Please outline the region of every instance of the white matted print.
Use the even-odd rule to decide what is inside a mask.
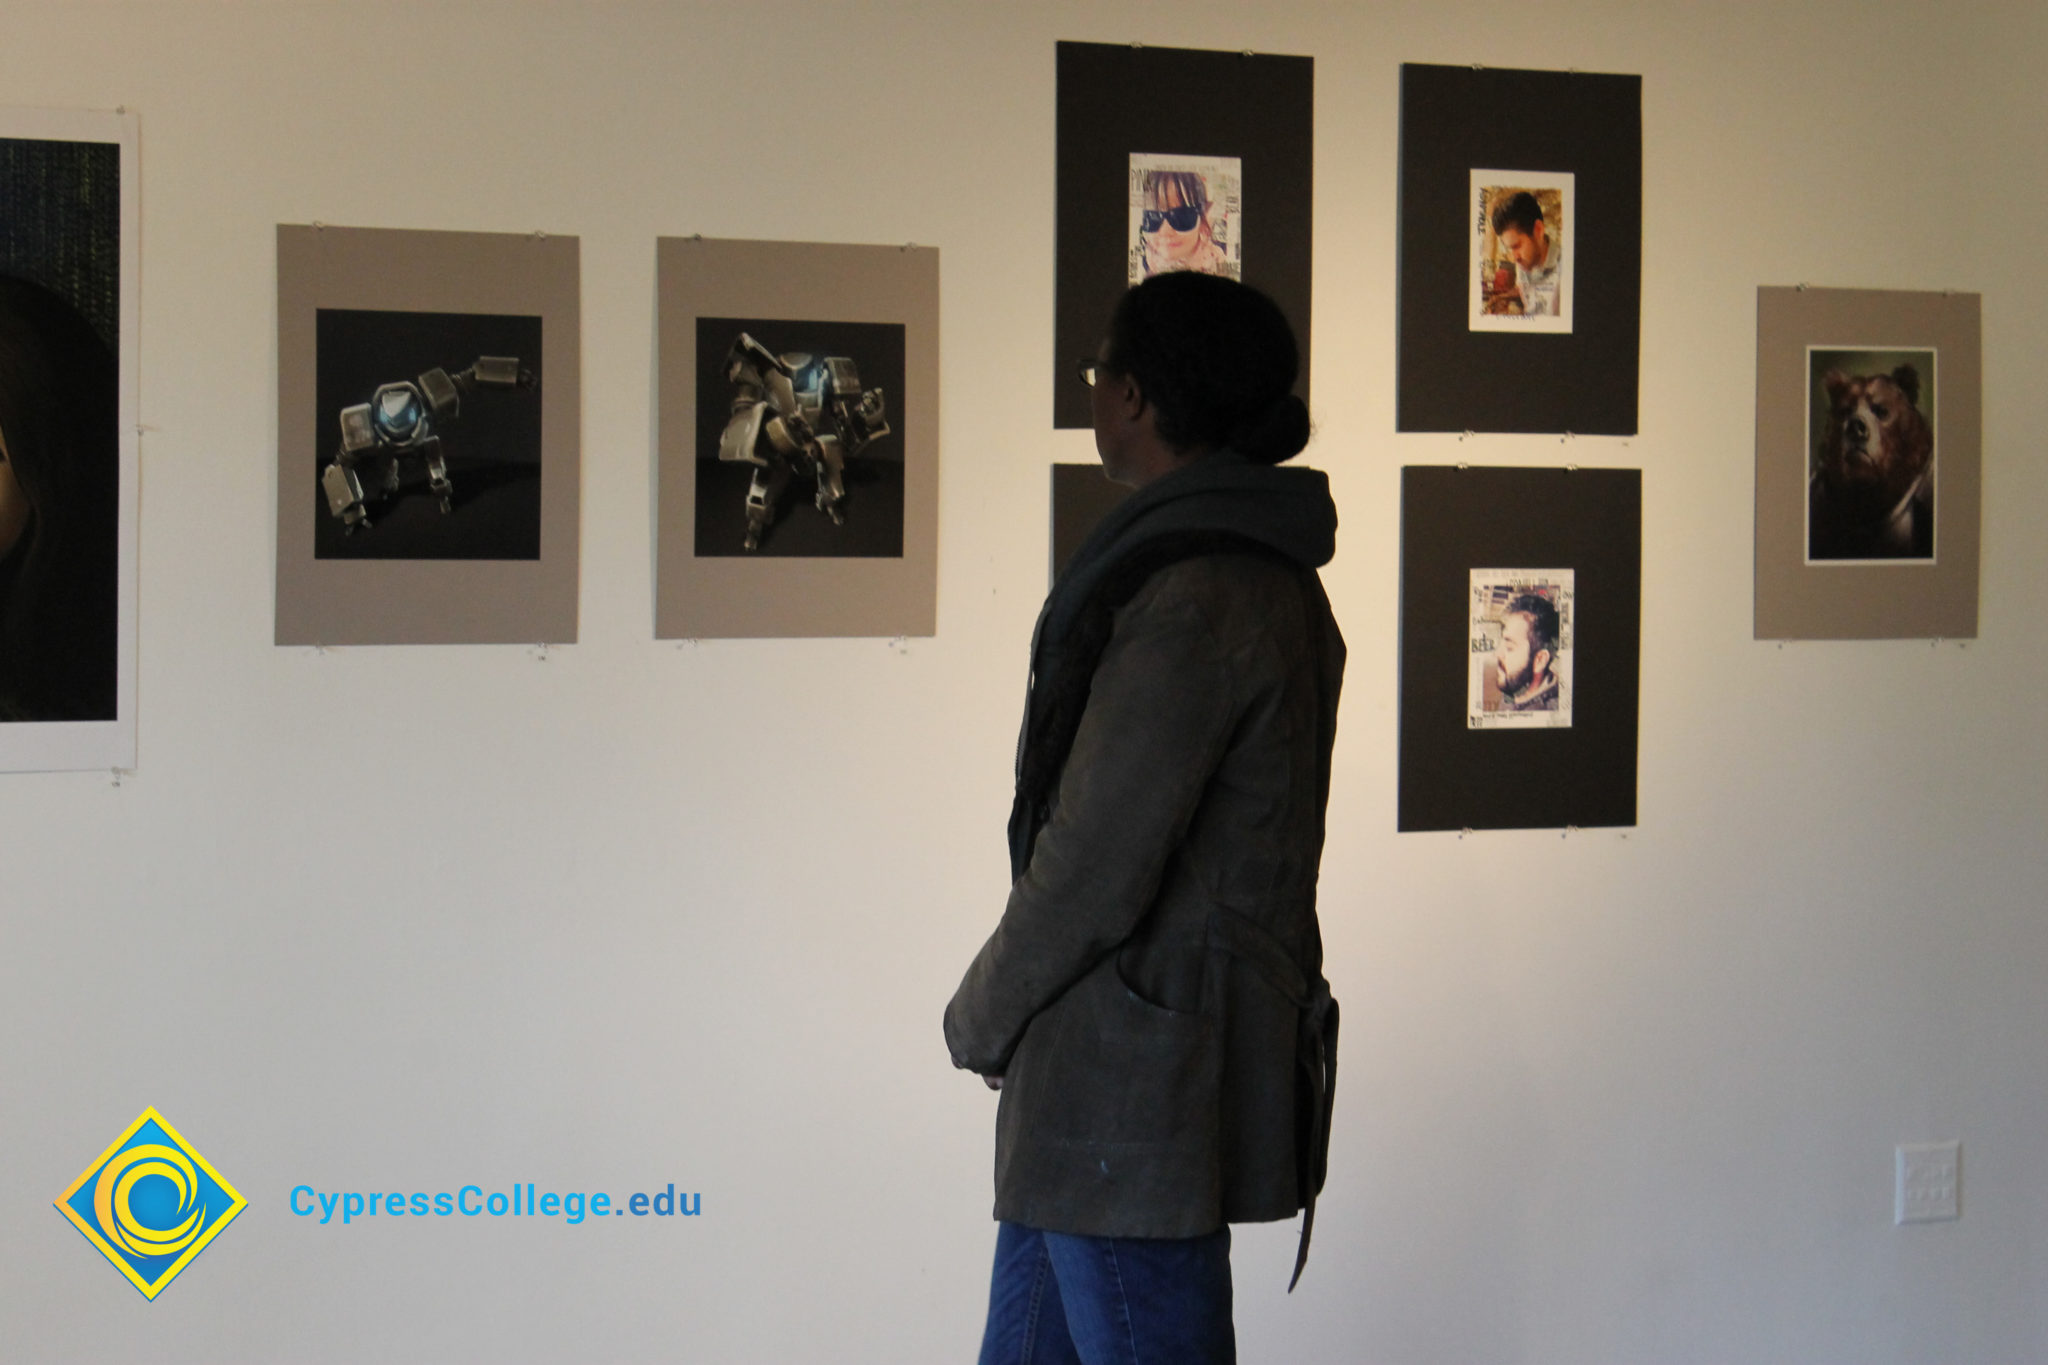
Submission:
[[[1573,330],[1574,174],[1566,172],[1490,169],[1471,169],[1469,204],[1471,208],[1468,278],[1469,331],[1569,333]]]
[[[1242,178],[1240,157],[1132,153],[1129,158],[1128,191],[1128,283],[1135,285],[1151,275],[1184,270],[1242,279]]]
[[[1807,540],[1804,561],[1808,566],[1870,564],[1932,566],[1936,563],[1935,504],[1937,490],[1936,349],[1810,344],[1806,349]]]
[[[1468,729],[1571,728],[1573,700],[1574,570],[1481,568],[1471,570],[1468,604]]]
[[[136,591],[138,479],[139,187],[137,120],[132,113],[0,109],[0,380],[0,771],[118,769],[135,763]]]

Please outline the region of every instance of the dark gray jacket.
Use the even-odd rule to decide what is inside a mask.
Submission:
[[[1081,550],[1049,598],[1036,635],[1012,840],[1015,880],[1001,921],[966,973],[945,1014],[945,1036],[957,1066],[1004,1078],[997,1123],[995,1217],[1068,1233],[1140,1237],[1195,1237],[1230,1222],[1284,1219],[1311,1203],[1320,1180],[1334,1033],[1315,908],[1331,741],[1345,650],[1313,570],[1332,556],[1335,519],[1324,476],[1314,470],[1264,467],[1222,454],[1157,480],[1124,502]]]

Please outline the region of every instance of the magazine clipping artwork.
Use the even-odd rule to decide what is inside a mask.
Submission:
[[[1242,191],[1241,160],[1235,157],[1132,153],[1129,159],[1128,196],[1128,282],[1134,286],[1150,276],[1184,269],[1242,279]]]
[[[1470,331],[1569,333],[1573,330],[1574,177],[1571,173],[1493,169],[1470,170],[1469,321]]]
[[[1471,570],[1468,606],[1468,729],[1571,728],[1573,700],[1574,570],[1485,568]]]

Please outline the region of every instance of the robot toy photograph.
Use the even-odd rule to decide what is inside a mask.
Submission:
[[[406,487],[424,484],[445,516],[453,509],[453,485],[449,475],[442,434],[459,423],[465,399],[484,389],[534,388],[535,377],[516,357],[480,356],[470,367],[452,374],[440,367],[427,370],[415,380],[381,383],[367,401],[343,407],[339,414],[340,438],[338,449],[322,473],[321,484],[330,512],[349,534],[370,529],[369,503],[397,497]]]
[[[846,465],[890,431],[883,388],[863,389],[858,365],[851,357],[800,352],[775,353],[744,330],[733,339],[723,361],[723,376],[734,392],[716,454],[721,463],[753,466],[744,506],[744,550],[756,551],[777,519],[779,505],[793,477],[814,481],[813,506],[836,526],[845,525],[847,508]]]

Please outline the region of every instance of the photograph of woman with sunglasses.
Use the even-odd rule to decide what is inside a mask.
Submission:
[[[1240,159],[1133,153],[1130,159],[1130,196],[1129,283],[1135,284],[1152,275],[1184,270],[1241,279],[1241,226]]]

